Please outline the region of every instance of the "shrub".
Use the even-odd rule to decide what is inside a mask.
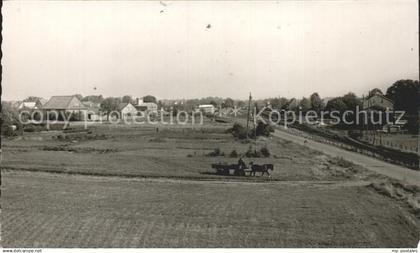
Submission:
[[[1,135],[8,136],[15,136],[19,134],[17,133],[21,133],[22,127],[22,125],[19,120],[19,112],[9,104],[2,101],[1,106],[1,116],[0,120],[1,128]]]
[[[271,156],[269,149],[267,147],[263,147],[260,149],[260,153],[261,153],[263,157],[270,157],[270,154]]]
[[[246,157],[251,158],[257,158],[262,157],[262,153],[261,152],[256,150],[257,149],[253,149],[250,145],[249,148],[245,154]]]
[[[232,150],[232,151],[229,156],[229,157],[233,158],[237,158],[239,155],[236,150]]]
[[[245,127],[238,123],[234,123],[233,127],[228,130],[230,132],[231,132],[234,137],[240,139],[246,139],[248,135],[248,134]]]
[[[259,121],[256,128],[255,133],[256,131],[256,136],[270,136],[271,133],[274,132],[274,128],[272,126],[261,121]]]
[[[270,125],[260,121],[255,129],[250,129],[247,133],[246,127],[245,127],[238,123],[234,123],[233,127],[228,130],[235,138],[242,139],[246,139],[247,137],[254,138],[256,137],[254,136],[270,136],[271,133],[274,132],[274,128]]]
[[[30,125],[26,125],[23,127],[23,131],[26,132],[37,132],[45,130],[45,127],[41,125],[37,125],[31,124]]]
[[[31,126],[26,126],[28,127],[24,127],[24,132],[35,132],[35,128]]]
[[[209,156],[214,157],[219,156],[224,156],[224,154],[225,153],[221,152],[220,148],[216,148],[211,152],[206,155]]]
[[[340,157],[336,157],[332,159],[331,158],[330,162],[341,167],[345,168],[349,168],[354,166],[354,163],[351,162],[344,159],[345,158]]]

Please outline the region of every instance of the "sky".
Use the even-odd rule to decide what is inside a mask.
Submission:
[[[398,79],[419,79],[418,42],[418,8],[416,0],[302,1],[164,1],[22,1],[16,0],[3,2],[3,38],[2,49],[3,81],[3,100],[17,100],[32,96],[48,98],[54,95],[69,95],[73,94],[115,96],[131,95],[135,98],[151,94],[160,99],[195,98],[214,96],[246,99],[250,91],[255,99],[280,96],[299,98],[317,92],[323,97],[339,96],[351,91],[360,96],[375,87],[385,90]]]

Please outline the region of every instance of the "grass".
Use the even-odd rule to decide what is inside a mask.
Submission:
[[[271,177],[276,180],[348,180],[348,177],[326,172],[322,177],[313,175],[315,166],[321,166],[327,161],[319,160],[320,153],[312,152],[296,144],[280,140],[276,142],[266,139],[246,144],[236,140],[225,129],[229,127],[225,124],[208,124],[201,126],[192,127],[186,126],[157,126],[159,131],[153,126],[98,125],[91,128],[90,136],[106,136],[101,139],[90,139],[81,137],[77,140],[59,140],[53,137],[64,133],[34,133],[26,134],[20,139],[6,141],[3,145],[3,168],[41,171],[68,172],[97,175],[101,174],[108,175],[134,176],[145,177],[196,177],[221,178],[212,174],[211,164],[219,162],[236,163],[238,158],[233,155],[229,155],[234,149],[238,155],[245,154],[248,150],[250,145],[257,150],[267,147],[270,153],[270,157],[253,158],[245,158],[245,162],[264,163],[272,163],[276,167]],[[227,155],[219,156],[222,152]],[[217,155],[214,150],[220,151]]]
[[[418,239],[417,226],[406,221],[399,207],[386,197],[375,193],[363,186],[343,187],[323,185],[315,186],[296,184],[264,184],[207,182],[124,180],[119,179],[9,172],[3,173],[4,183],[2,187],[2,244],[6,247],[184,247],[393,247],[415,247]]]
[[[409,207],[410,211],[415,214],[416,217],[420,219],[420,190],[418,186],[412,185],[403,184],[396,181],[392,180],[378,183],[373,183],[369,186],[379,193],[393,199],[399,200]]]
[[[91,125],[90,139],[77,132],[78,138],[65,138],[66,134],[58,131],[25,133],[23,137],[8,139],[3,143],[2,180],[2,246],[7,247],[393,247],[416,247],[420,217],[412,215],[399,199],[380,194],[365,185],[367,180],[379,178],[362,168],[339,158],[333,158],[288,141],[264,138],[256,142],[242,143],[226,132],[228,125],[208,122],[204,126],[154,125]],[[247,162],[275,164],[271,177],[239,177],[214,175],[211,164],[217,162],[236,163],[238,158],[230,155],[233,150],[237,155],[246,153],[251,144],[257,151],[266,146],[271,155],[265,158],[243,158]],[[419,189],[404,185],[404,192],[411,192],[411,196],[418,198]],[[217,149],[226,156],[206,156]],[[406,202],[412,206],[417,205],[416,199],[409,197]],[[63,134],[61,140],[55,137]]]

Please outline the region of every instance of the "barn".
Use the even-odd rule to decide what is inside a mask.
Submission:
[[[85,119],[87,114],[87,107],[75,96],[53,96],[42,108],[44,113],[48,119],[53,120],[60,120],[69,119],[75,121],[80,121]],[[58,118],[55,117],[58,116]]]

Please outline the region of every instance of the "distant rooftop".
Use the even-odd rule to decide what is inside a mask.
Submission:
[[[50,98],[50,99],[43,107],[43,109],[52,109],[71,110],[77,110],[86,109],[86,106],[75,96],[54,96]]]

